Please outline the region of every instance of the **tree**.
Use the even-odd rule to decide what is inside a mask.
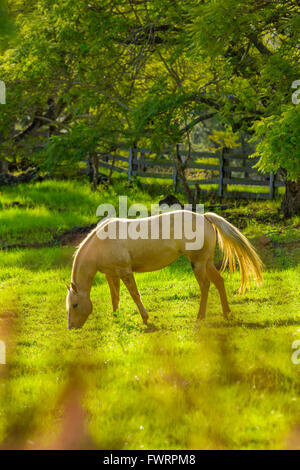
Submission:
[[[279,168],[286,180],[286,191],[283,203],[284,213],[289,216],[299,213],[300,201],[300,181],[299,177],[300,173],[300,106],[289,105],[284,108],[280,116],[273,116],[263,119],[255,124],[255,135],[260,138],[256,154],[262,156],[260,163],[261,170],[276,172]]]
[[[204,64],[198,69],[198,60],[189,57],[186,51],[184,26],[186,14],[186,3],[169,0],[148,2],[110,1],[79,2],[42,0],[31,5],[29,15],[27,2],[21,0],[14,15],[17,26],[22,39],[0,58],[0,70],[8,85],[8,105],[0,119],[0,129],[4,134],[3,154],[21,159],[28,156],[29,149],[36,150],[42,146],[39,156],[41,162],[60,164],[82,158],[82,150],[89,151],[109,149],[119,141],[127,141],[130,146],[137,141],[149,143],[153,148],[160,149],[167,144],[173,146],[175,159],[176,144],[189,136],[189,131],[194,125],[216,113],[217,103],[198,90],[214,77]],[[15,2],[11,0],[10,4],[12,11]],[[32,158],[37,158],[34,151]]]
[[[7,84],[8,103],[0,117],[0,131],[4,140],[0,151],[6,158],[29,159],[39,164],[71,166],[86,153],[108,150],[119,142],[144,145],[160,151],[165,146],[171,147],[188,200],[193,198],[185,180],[185,170],[188,160],[183,161],[178,158],[177,144],[186,143],[190,147],[190,135],[196,125],[215,116],[230,132],[247,132],[262,138],[253,124],[273,117],[275,122],[291,102],[291,83],[300,78],[299,59],[299,6],[296,0],[273,1],[265,0],[208,0],[204,2],[192,0],[142,0],[135,2],[128,0],[77,0],[41,0],[28,3],[24,0],[9,0],[9,7],[23,41],[16,41],[0,57],[0,72]],[[268,168],[263,162],[266,158],[260,146],[261,168]],[[288,187],[291,174],[283,171]],[[285,207],[289,204],[289,193],[287,189]],[[291,202],[294,209],[290,213],[300,210]],[[262,137],[267,140],[267,128]]]
[[[295,0],[275,1],[261,0],[257,1],[217,0],[202,2],[190,10],[191,21],[190,30],[192,37],[194,54],[200,57],[211,57],[211,67],[216,69],[219,77],[224,78],[219,84],[218,94],[224,98],[221,112],[225,120],[232,124],[233,129],[251,130],[255,137],[262,140],[258,147],[260,158],[259,168],[264,171],[276,170],[280,167],[286,182],[286,193],[282,208],[285,215],[300,214],[300,186],[299,149],[295,142],[299,137],[299,127],[297,123],[298,112],[291,103],[291,86],[295,80],[300,79],[299,48],[300,14],[299,2]],[[293,127],[293,118],[296,122]]]

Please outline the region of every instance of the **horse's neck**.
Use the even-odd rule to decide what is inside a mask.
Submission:
[[[74,282],[79,290],[89,293],[91,289],[93,280],[97,271],[96,259],[95,255],[93,256],[91,252],[93,247],[92,246],[92,241],[88,240],[86,244],[81,247],[74,261],[72,273],[72,282]]]

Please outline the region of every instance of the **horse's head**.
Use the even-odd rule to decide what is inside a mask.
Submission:
[[[81,328],[84,324],[91,313],[93,307],[88,293],[79,291],[74,283],[72,281],[71,286],[67,286],[68,292],[66,300],[66,305],[68,312],[68,329],[77,328]]]

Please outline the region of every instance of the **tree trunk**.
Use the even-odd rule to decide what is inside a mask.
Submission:
[[[111,183],[112,176],[115,162],[115,159],[116,155],[114,151],[113,156],[113,158],[111,162],[111,166],[109,174],[107,183],[108,183],[109,186]]]
[[[92,170],[92,188],[94,192],[97,188],[98,182],[98,164],[99,160],[98,155],[96,152],[92,152],[91,156]]]
[[[286,186],[286,190],[282,204],[281,208],[283,213],[285,217],[291,217],[295,215],[300,215],[300,178],[295,182],[286,180],[285,182]]]
[[[193,204],[194,202],[194,197],[192,192],[187,182],[187,180],[185,174],[185,169],[183,164],[181,158],[179,150],[179,145],[176,145],[175,158],[175,164],[177,169],[177,173],[179,178],[181,182],[187,198],[189,204]]]

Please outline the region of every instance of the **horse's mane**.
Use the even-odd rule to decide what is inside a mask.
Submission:
[[[84,239],[76,248],[76,250],[73,256],[74,260],[73,262],[72,275],[72,280],[74,281],[75,274],[77,266],[77,264],[80,253],[82,250],[88,243],[94,235],[96,232],[98,228],[98,226],[96,226]]]

